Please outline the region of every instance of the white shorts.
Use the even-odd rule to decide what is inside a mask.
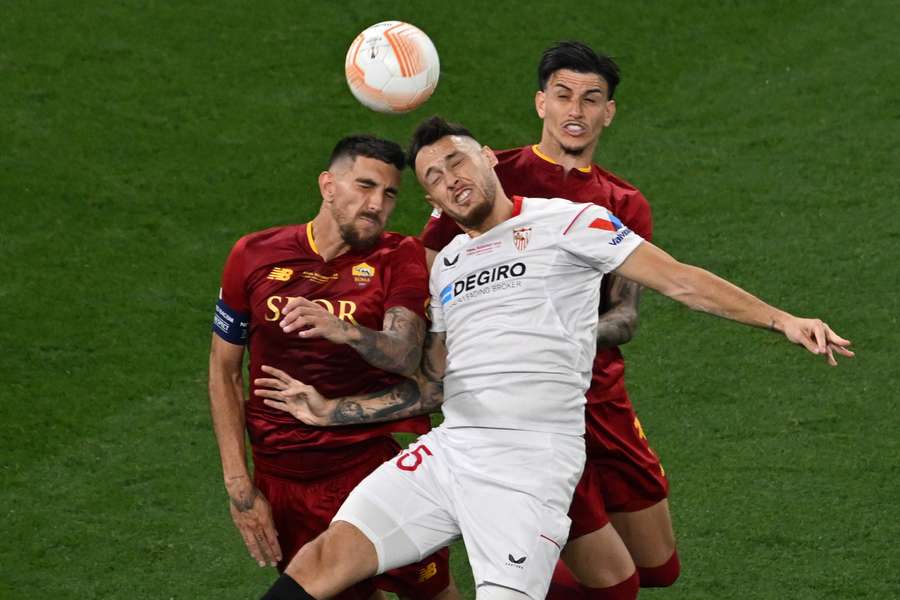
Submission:
[[[578,436],[485,428],[437,428],[413,442],[405,452],[380,466],[352,491],[332,520],[352,523],[374,543],[379,561],[378,573],[418,561],[462,535],[477,586],[489,583],[521,591],[536,600],[544,599],[561,549],[565,545],[570,523],[567,512],[585,460],[584,439]]]

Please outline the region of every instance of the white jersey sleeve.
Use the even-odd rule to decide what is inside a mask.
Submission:
[[[643,239],[627,227],[613,214],[603,207],[591,204],[581,209],[561,234],[560,247],[574,258],[586,265],[604,273],[608,273],[614,270],[639,246]]]
[[[435,332],[446,332],[446,323],[444,317],[443,306],[441,302],[441,292],[437,276],[437,269],[432,269],[429,280],[430,297],[429,311],[429,315],[431,322],[430,331]]]

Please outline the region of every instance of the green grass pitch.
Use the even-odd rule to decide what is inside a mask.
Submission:
[[[542,49],[558,39],[581,39],[617,57],[623,70],[616,121],[601,142],[597,161],[641,187],[654,208],[657,243],[688,262],[706,266],[794,313],[822,317],[857,344],[858,357],[834,370],[769,334],[692,313],[652,293],[644,299],[639,337],[626,348],[630,390],[649,437],[668,470],[683,573],[674,589],[644,592],[641,597],[677,599],[884,598],[900,596],[898,350],[898,160],[900,75],[896,65],[900,10],[892,0],[761,2],[447,2],[443,3],[205,2],[7,0],[0,7],[0,464],[0,599],[178,599],[258,597],[275,575],[250,561],[229,519],[205,393],[210,318],[222,265],[231,244],[244,232],[312,218],[319,204],[315,181],[335,140],[362,130],[406,141],[416,122],[434,112],[468,125],[482,140],[500,149],[537,141],[540,124],[533,111],[536,63]],[[432,36],[442,59],[442,78],[433,99],[409,116],[384,116],[360,107],[345,87],[343,56],[354,35],[370,24],[392,18],[411,21]],[[429,212],[408,172],[392,228],[416,234]],[[474,597],[463,552],[456,547],[455,573],[468,598]]]

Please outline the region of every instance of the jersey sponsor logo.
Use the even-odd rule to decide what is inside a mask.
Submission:
[[[328,312],[342,320],[353,324],[358,325],[354,315],[357,309],[356,302],[345,300],[311,299],[311,301],[324,307]],[[278,321],[283,318],[283,311],[286,304],[295,297],[287,296],[274,295],[266,298],[266,303],[267,311],[265,315],[265,320],[269,322]]]
[[[632,233],[631,229],[625,227],[620,230],[618,234],[607,243],[610,245],[615,246],[622,242],[628,235]]]
[[[432,561],[422,568],[417,570],[418,582],[422,583],[430,579],[436,575],[438,570],[437,567],[436,562]]]
[[[374,267],[365,262],[353,266],[351,272],[355,282],[362,287],[363,286],[369,283],[374,276],[376,271]]]
[[[331,275],[324,275],[320,273],[308,271],[304,271],[301,273],[301,277],[319,284],[326,284],[339,278],[339,274],[335,273]]]
[[[529,242],[531,234],[531,227],[519,227],[513,229],[512,232],[514,245],[517,250],[521,252],[525,250]]]
[[[504,289],[519,287],[522,282],[516,281],[509,281],[522,277],[526,272],[527,268],[524,262],[516,262],[511,264],[504,264],[470,274],[451,283],[444,287],[440,293],[441,304],[445,305],[455,299],[465,300]]]
[[[294,272],[293,269],[284,267],[274,267],[267,277],[267,279],[285,282],[290,280]]]

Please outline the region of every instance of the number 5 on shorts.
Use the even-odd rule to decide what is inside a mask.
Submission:
[[[422,451],[429,456],[433,456],[430,450],[423,444],[421,444],[414,449],[400,455],[395,465],[402,470],[409,471],[414,471],[419,467],[423,460]],[[406,460],[414,457],[412,461]]]

